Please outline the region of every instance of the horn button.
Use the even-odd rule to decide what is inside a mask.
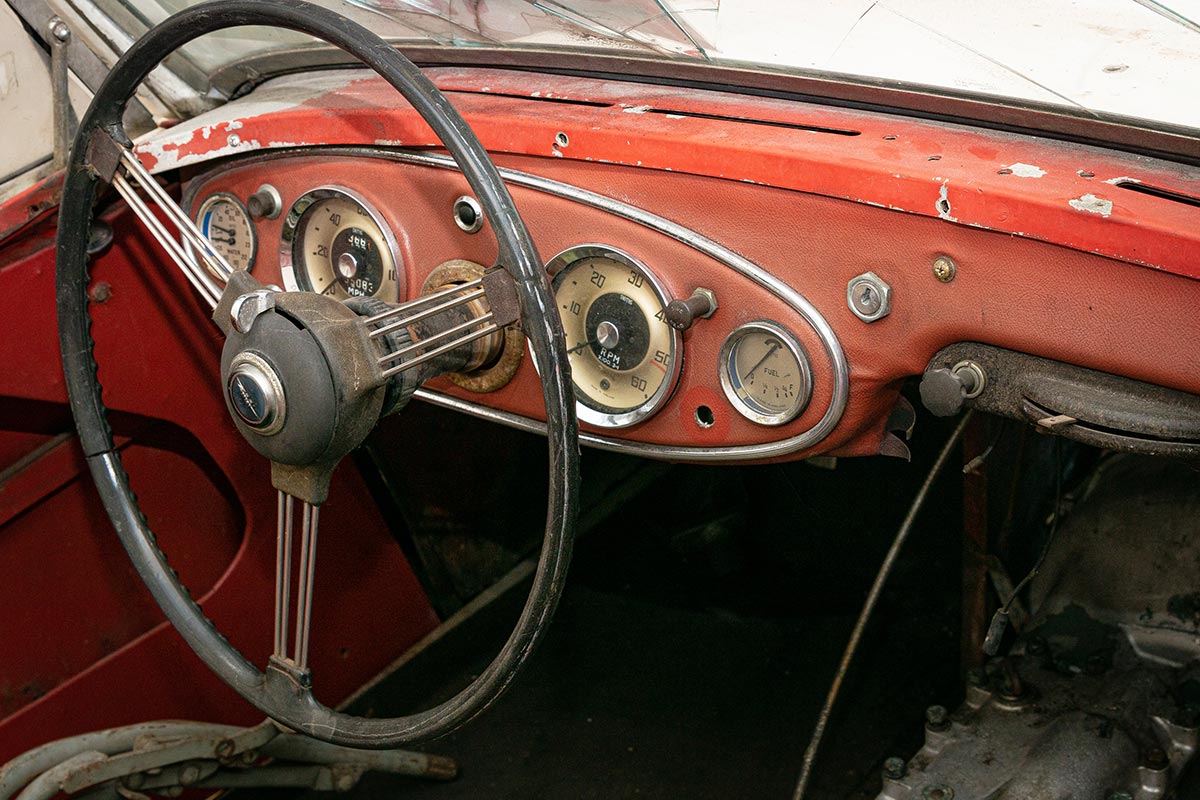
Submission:
[[[222,355],[222,372],[227,408],[240,431],[258,452],[273,462],[298,466],[322,461],[333,438],[338,418],[337,393],[331,371],[320,346],[309,331],[273,310],[258,316],[247,333],[230,332]]]

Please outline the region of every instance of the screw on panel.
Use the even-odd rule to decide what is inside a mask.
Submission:
[[[944,784],[931,784],[924,787],[921,797],[925,800],[952,800],[954,796],[954,792],[952,788]]]
[[[948,256],[942,255],[936,258],[932,264],[932,270],[935,277],[942,283],[948,283],[954,280],[956,276],[957,270],[956,262]]]

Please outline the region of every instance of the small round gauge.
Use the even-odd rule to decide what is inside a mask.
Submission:
[[[578,404],[576,409],[580,420],[599,426],[617,428],[635,424],[655,412],[666,401],[678,378],[683,358],[679,333],[666,323],[663,310],[670,299],[661,284],[647,268],[627,254],[603,245],[581,245],[562,252],[547,264],[564,328]]]
[[[197,213],[197,226],[202,234],[211,242],[214,248],[229,264],[234,270],[250,271],[253,267],[257,246],[255,230],[245,206],[235,196],[225,193],[214,193],[204,200]],[[213,272],[214,276],[223,281],[223,277]]]
[[[294,291],[311,291],[342,299],[353,297],[373,297],[390,302],[398,302],[402,291],[402,276],[394,237],[378,212],[364,199],[346,189],[338,187],[322,187],[306,193],[293,204],[284,221],[280,250],[281,272],[285,288]]]
[[[739,326],[726,339],[719,354],[719,377],[724,392],[737,411],[750,420],[763,425],[781,425],[795,418],[808,405],[812,390],[812,376],[807,354],[794,336],[778,324],[767,321],[756,321]]]

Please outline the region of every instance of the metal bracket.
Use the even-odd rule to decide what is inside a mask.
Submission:
[[[499,327],[503,327],[518,320],[520,315],[519,305],[512,277],[507,271],[501,268],[486,271],[482,277],[482,286],[486,294],[488,304],[493,315],[492,321]]]
[[[97,128],[92,132],[88,142],[86,157],[87,164],[99,179],[107,183],[112,183],[121,165],[125,150],[110,134]]]
[[[71,39],[71,30],[65,21],[54,15],[48,23],[50,50],[50,72],[53,106],[54,145],[53,156],[53,165],[56,170],[66,166],[75,121],[69,95],[68,48]]]

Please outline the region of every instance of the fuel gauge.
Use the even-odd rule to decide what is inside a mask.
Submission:
[[[755,321],[740,326],[727,337],[720,352],[718,369],[723,390],[734,408],[746,418],[763,425],[781,425],[797,417],[808,404],[812,389],[811,369],[804,349],[792,334],[778,324],[767,321]]]

